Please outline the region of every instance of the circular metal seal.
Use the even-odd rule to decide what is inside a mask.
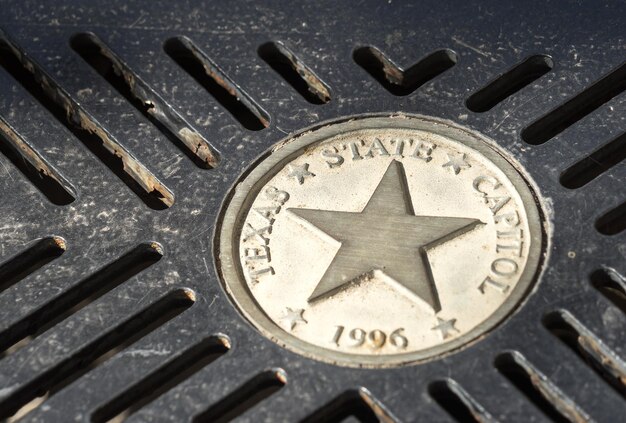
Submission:
[[[509,315],[529,290],[537,274],[542,250],[542,224],[533,193],[518,171],[484,137],[441,120],[417,116],[397,115],[353,118],[305,132],[280,143],[238,183],[224,210],[216,244],[219,267],[225,288],[241,312],[261,332],[284,347],[322,361],[354,367],[388,367],[414,363],[457,349],[487,332]]]

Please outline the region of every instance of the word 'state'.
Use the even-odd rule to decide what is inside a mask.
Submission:
[[[540,214],[528,184],[487,138],[446,122],[427,118],[404,116],[358,118],[322,127],[285,142],[242,179],[224,213],[220,231],[218,250],[224,286],[240,310],[260,331],[283,346],[310,357],[346,366],[385,367],[414,363],[456,349],[488,331],[513,312],[535,280],[541,259],[542,237]]]

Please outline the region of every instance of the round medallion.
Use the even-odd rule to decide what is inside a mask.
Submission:
[[[310,130],[280,143],[238,183],[225,207],[217,234],[217,261],[226,291],[246,318],[264,334],[281,345],[306,356],[341,365],[360,367],[388,367],[414,363],[457,349],[493,328],[517,307],[537,276],[542,250],[542,226],[535,198],[524,178],[487,138],[444,121],[419,116],[388,116],[359,117]]]

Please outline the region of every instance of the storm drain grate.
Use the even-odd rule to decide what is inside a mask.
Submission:
[[[500,4],[476,6],[463,3],[402,5],[367,2],[356,8],[329,2],[295,8],[287,3],[182,4],[178,6],[113,1],[102,11],[87,2],[37,8],[16,2],[3,8],[0,35],[0,151],[2,198],[0,222],[0,419],[33,421],[285,421],[447,421],[613,421],[626,410],[626,276],[626,172],[624,35],[620,32],[626,13],[620,5]],[[399,369],[350,369],[317,362],[284,350],[252,329],[230,304],[218,282],[212,251],[212,236],[221,203],[238,176],[262,153],[290,133],[332,118],[383,111],[417,113],[451,120],[492,137],[522,165],[537,184],[548,205],[549,237],[546,269],[534,293],[514,316],[483,340],[443,359]]]

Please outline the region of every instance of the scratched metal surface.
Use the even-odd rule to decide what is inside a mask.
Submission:
[[[548,417],[494,367],[494,358],[504,351],[518,351],[582,410],[595,420],[610,422],[626,411],[624,397],[540,323],[545,314],[565,308],[619,357],[626,357],[626,315],[589,283],[591,272],[610,267],[615,280],[626,273],[626,231],[608,237],[594,229],[594,220],[626,199],[626,165],[618,164],[580,189],[568,190],[558,182],[562,170],[622,133],[626,127],[626,97],[620,94],[543,145],[527,145],[519,135],[523,128],[623,63],[626,54],[624,2],[488,2],[482,3],[429,1],[412,4],[379,1],[294,3],[286,1],[173,2],[157,1],[132,3],[114,0],[99,5],[86,1],[27,1],[2,1],[0,28],[175,195],[173,206],[160,211],[150,208],[4,70],[0,69],[0,115],[76,189],[76,200],[64,206],[52,204],[4,155],[0,155],[0,262],[5,262],[41,238],[52,235],[64,237],[67,247],[62,255],[0,293],[0,336],[90,275],[142,243],[154,241],[163,245],[163,258],[37,336],[23,348],[0,359],[0,408],[14,404],[15,391],[37,391],[37,377],[91,342],[173,290],[183,287],[194,291],[197,299],[191,307],[69,384],[25,417],[25,421],[89,421],[94,410],[208,335],[225,334],[233,345],[227,353],[133,413],[128,421],[184,421],[191,419],[264,370],[281,367],[287,374],[286,386],[237,417],[242,421],[300,421],[345,392],[364,387],[384,410],[400,421],[452,421],[452,417],[429,394],[429,383],[451,377],[498,421],[543,421]],[[527,168],[546,202],[552,229],[546,271],[522,309],[482,340],[445,358],[410,367],[379,370],[343,368],[307,359],[281,348],[255,331],[236,311],[219,284],[212,254],[212,238],[222,200],[240,173],[273,144],[300,129],[346,115],[401,111],[446,118],[489,136]],[[68,41],[77,32],[93,32],[219,152],[219,164],[211,170],[198,167],[74,51]],[[169,37],[185,35],[199,47],[271,117],[268,128],[258,131],[247,130],[162,50]],[[351,59],[356,47],[374,46],[405,68],[438,49],[449,48],[458,54],[458,63],[405,97],[394,96]],[[472,113],[464,101],[486,83],[532,54],[548,54],[554,59],[554,69],[485,113]],[[330,87],[331,101],[318,105],[308,103],[257,55],[257,48],[265,42],[281,40]]]

